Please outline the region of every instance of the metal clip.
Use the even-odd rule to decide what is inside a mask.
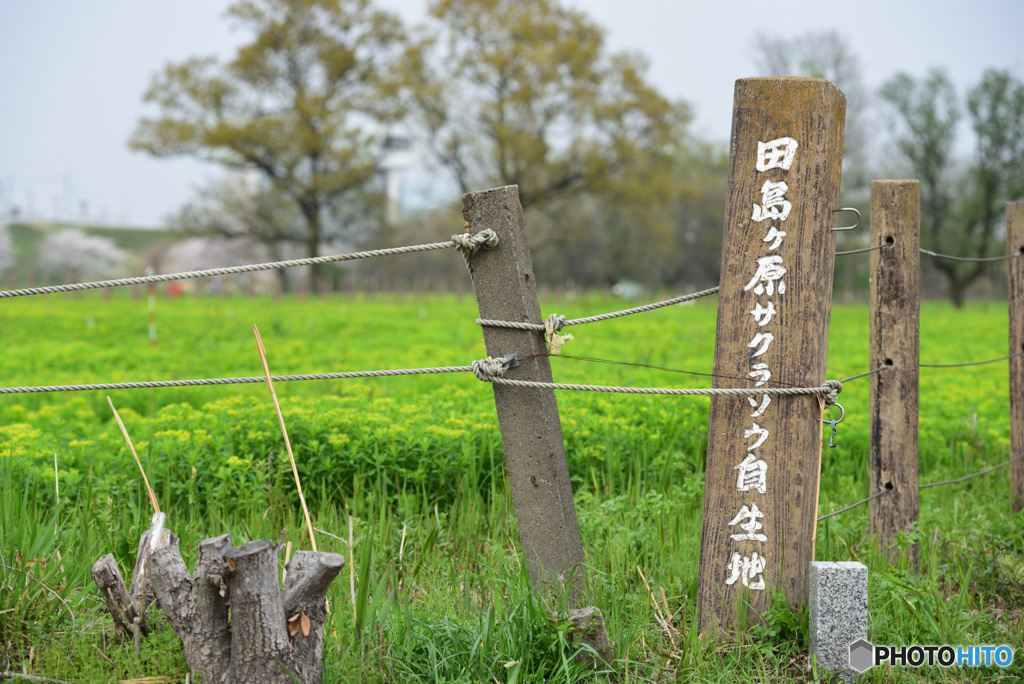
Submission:
[[[822,423],[830,424],[832,431],[832,433],[829,439],[829,447],[834,449],[836,445],[834,441],[837,435],[837,427],[838,423],[842,422],[845,417],[845,410],[841,405],[837,403],[833,405],[840,408],[841,414],[839,418],[837,419],[828,420],[822,419]]]
[[[843,208],[832,209],[832,213],[847,212],[853,212],[856,214],[857,218],[856,222],[851,226],[837,226],[832,228],[833,231],[842,231],[855,229],[859,226],[861,219],[861,212],[857,209],[853,207],[845,207]]]
[[[520,366],[517,353],[510,353],[503,356],[503,367],[506,369]]]

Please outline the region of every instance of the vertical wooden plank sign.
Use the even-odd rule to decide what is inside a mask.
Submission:
[[[892,490],[869,503],[870,534],[878,540],[879,548],[895,563],[899,550],[892,546],[897,533],[917,521],[919,509],[918,470],[919,327],[920,217],[920,183],[916,180],[876,180],[871,183],[871,246],[883,245],[870,256],[870,369],[884,368],[870,377],[869,409],[870,417],[870,444],[869,449],[870,495],[882,490]],[[910,558],[916,561],[917,549],[916,544],[909,549]]]
[[[1009,260],[1009,354],[1024,352],[1024,256]],[[1011,459],[1024,454],[1024,357],[1016,356],[1009,359],[1009,375],[1011,448],[1010,453]],[[1007,203],[1006,217],[1008,254],[1024,253],[1024,201]],[[1011,463],[1012,511],[1017,514],[1024,508],[1024,459]]]
[[[820,79],[788,78],[738,79],[735,88],[714,366],[715,387],[819,387],[825,377],[835,243],[833,230],[840,180],[846,98],[834,84]],[[713,397],[711,401],[698,587],[701,628],[721,634],[735,629],[766,609],[773,589],[783,589],[792,605],[806,601],[806,572],[813,555],[820,460],[822,405],[816,396],[762,396],[754,398]]]
[[[585,581],[584,560],[554,390],[517,387],[494,384],[493,389],[516,520],[532,586],[536,589],[573,577],[568,596],[570,607],[578,600]],[[478,251],[469,262],[481,318],[521,322],[542,323],[531,259],[517,186],[508,186],[462,196],[463,215],[470,233],[491,229],[495,231],[499,240],[497,249]],[[515,352],[522,360],[519,367],[508,370],[511,379],[553,382],[543,332],[484,326],[483,332],[487,356],[498,357]]]

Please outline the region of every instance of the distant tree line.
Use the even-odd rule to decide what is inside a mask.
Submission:
[[[169,220],[184,233],[260,244],[271,257],[371,245],[435,241],[462,229],[455,205],[389,221],[378,171],[388,132],[396,125],[413,133],[430,166],[448,177],[456,193],[516,183],[525,208],[537,275],[544,282],[603,288],[626,278],[650,286],[684,287],[717,283],[728,161],[726,145],[700,140],[689,131],[690,107],[663,95],[650,83],[643,55],[610,51],[603,30],[583,12],[550,0],[433,0],[426,25],[410,28],[369,0],[240,0],[227,13],[252,36],[227,63],[200,57],[168,65],[154,78],[144,97],[155,113],[140,120],[129,145],[158,157],[191,156],[254,175],[254,182],[211,184]],[[876,164],[865,118],[869,101],[856,57],[839,34],[823,33],[788,41],[759,38],[754,56],[763,75],[805,75],[832,79],[848,96],[843,201],[866,209],[868,180],[888,168],[922,180],[923,238],[930,248],[981,257],[1001,252],[1002,205],[1024,193],[1024,84],[1008,71],[987,71],[961,105],[946,74],[937,70],[920,79],[899,73],[880,89],[879,101],[892,120],[889,155]],[[405,261],[346,266],[346,273],[400,273],[404,269],[441,279],[463,276],[444,255],[425,255]],[[983,272],[972,266],[928,263],[958,305]],[[957,124],[965,110],[976,144],[971,160],[955,155]],[[330,274],[337,283],[340,267],[309,269],[307,288],[316,289]],[[838,284],[859,282],[863,265],[838,263]],[[865,241],[866,229],[842,238],[841,246]],[[281,287],[297,285],[282,274]]]

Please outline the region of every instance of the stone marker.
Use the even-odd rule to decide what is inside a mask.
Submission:
[[[867,638],[868,574],[867,567],[859,562],[810,562],[808,584],[810,656],[815,656],[819,669],[842,674],[845,681],[852,682],[856,673],[850,666],[850,648],[853,643]]]

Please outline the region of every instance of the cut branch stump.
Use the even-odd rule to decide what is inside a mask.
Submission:
[[[299,551],[287,566],[287,578],[282,588],[278,581],[278,561],[281,545],[261,539],[232,549],[230,534],[208,539],[199,544],[197,562],[191,576],[181,555],[178,539],[165,530],[166,545],[154,550],[148,543],[140,543],[136,568],[144,568],[147,596],[151,593],[182,642],[186,662],[191,671],[199,673],[204,684],[293,684],[295,676],[302,684],[321,684],[322,677],[323,631],[326,618],[326,593],[331,583],[344,566],[344,556],[331,553]],[[94,576],[117,626],[128,633],[142,610],[129,596],[112,555],[103,557],[94,565]]]

